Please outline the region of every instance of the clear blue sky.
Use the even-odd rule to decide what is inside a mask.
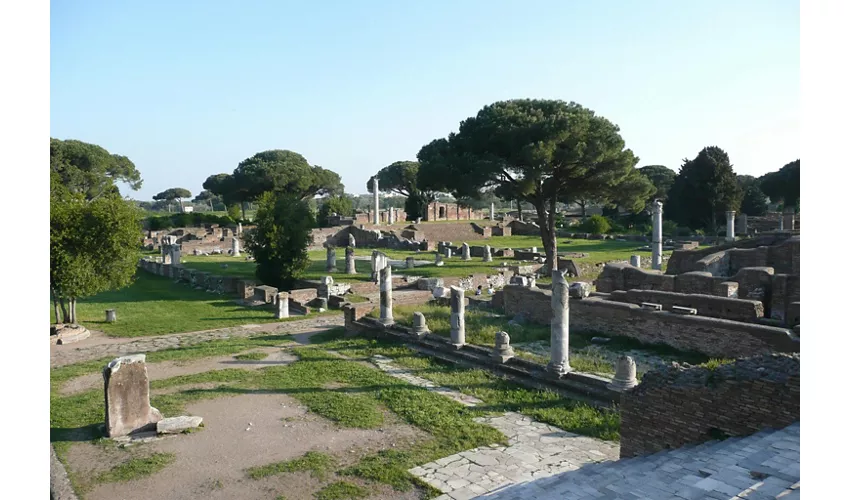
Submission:
[[[168,187],[185,187],[197,195],[207,175],[232,171],[241,160],[266,149],[290,149],[341,175],[347,192],[364,193],[367,177],[395,160],[414,159],[421,145],[458,129],[458,123],[494,101],[515,98],[548,98],[579,102],[619,125],[627,145],[641,158],[639,166],[659,163],[678,171],[683,158],[693,158],[704,146],[717,145],[728,152],[737,173],[760,175],[799,158],[799,2],[786,0],[642,1],[394,1],[278,2],[194,0],[133,2],[51,1],[51,136],[95,143],[132,159],[143,176],[144,186],[130,196],[144,201]]]

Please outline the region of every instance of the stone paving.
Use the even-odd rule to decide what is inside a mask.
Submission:
[[[508,437],[508,446],[494,446],[476,448],[452,455],[410,470],[409,472],[444,493],[438,499],[469,499],[503,487],[533,480],[576,469],[585,464],[617,459],[619,455],[619,444],[577,435],[537,421],[515,412],[507,412],[501,416],[477,418],[476,421],[496,428]],[[391,359],[381,356],[375,356],[371,359],[382,370],[411,384],[428,388],[469,406],[480,404],[480,400],[437,385],[392,364]]]
[[[152,337],[119,339],[111,338],[102,338],[100,343],[78,347],[74,344],[51,346],[51,366],[55,367],[112,356],[120,356],[133,353],[142,353],[188,346],[209,341],[237,337],[243,337],[265,333],[274,333],[294,335],[318,329],[330,328],[345,325],[341,315],[321,316],[316,318],[258,325],[246,325],[198,332],[171,334]]]
[[[624,500],[642,499],[665,500],[697,499],[756,500],[776,499],[795,500],[800,499],[800,431],[799,422],[780,430],[766,430],[750,436],[710,442],[646,456],[587,466],[581,469],[540,480],[511,486],[485,496],[489,500],[583,500],[587,499]]]

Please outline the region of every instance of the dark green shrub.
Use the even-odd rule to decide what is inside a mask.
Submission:
[[[594,234],[603,234],[608,232],[611,228],[611,222],[606,218],[598,214],[591,216],[585,221],[576,226],[578,231]]]

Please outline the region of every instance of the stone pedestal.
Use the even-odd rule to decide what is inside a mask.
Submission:
[[[630,265],[634,267],[640,268],[641,262],[641,257],[638,255],[632,255],[630,258]]]
[[[614,378],[607,386],[610,389],[619,392],[629,389],[637,385],[636,372],[636,365],[633,359],[628,356],[620,356],[618,359],[616,371]]]
[[[652,205],[651,211],[653,218],[652,243],[652,269],[657,270],[661,270],[662,264],[662,223],[663,205],[661,201],[656,199]]]
[[[380,322],[386,326],[394,324],[392,298],[392,277],[391,268],[388,264],[380,270]]]
[[[162,416],[158,410],[150,406],[150,393],[149,382],[144,353],[116,358],[111,361],[103,370],[105,405],[105,430],[108,437],[124,436],[134,432],[153,430],[155,423],[162,420]]]
[[[550,360],[546,370],[555,375],[563,375],[571,370],[569,363],[569,286],[562,271],[553,271],[552,276],[552,294],[551,303],[552,313],[550,341],[551,348],[550,353]]]
[[[447,247],[443,250],[445,250],[445,258],[447,258],[447,259],[452,257],[452,249],[449,247]]]
[[[107,309],[105,312],[106,318],[106,322],[108,323],[112,323],[116,321],[117,319],[116,315],[116,311],[113,309]]]
[[[412,257],[407,257],[405,260],[405,265],[407,269],[411,269],[415,268],[415,261],[414,257],[410,256]]]
[[[729,242],[735,241],[735,211],[726,211],[726,241]]]
[[[284,319],[289,317],[289,292],[279,292],[277,296],[276,303],[275,319]]]
[[[494,350],[491,356],[495,360],[500,363],[505,363],[515,355],[510,343],[510,338],[507,332],[502,331],[496,334]]]
[[[328,308],[328,299],[324,297],[317,297],[316,301],[318,312],[323,312],[327,310]]]
[[[240,249],[240,243],[238,238],[233,236],[232,241],[232,245],[231,252],[232,256],[238,257],[241,256]]]
[[[413,326],[412,330],[414,334],[420,337],[425,335],[430,332],[427,326],[425,318],[423,313],[419,312],[414,312],[413,317]]]
[[[354,256],[355,256],[354,251],[354,247],[350,246],[346,248],[345,253],[346,270],[346,274],[352,275],[357,273],[356,266]]]
[[[334,247],[328,245],[326,253],[326,272],[337,272],[336,263],[336,251]]]
[[[439,252],[435,252],[435,266],[440,267],[444,265],[442,256]]]
[[[492,262],[492,256],[491,249],[489,245],[485,245],[484,248],[483,262]]]
[[[462,260],[469,260],[471,259],[469,246],[465,241],[462,245],[461,249],[462,255]]]
[[[455,286],[451,286],[450,291],[451,295],[450,299],[451,311],[450,323],[451,331],[451,343],[457,347],[465,345],[465,293],[463,289]]]

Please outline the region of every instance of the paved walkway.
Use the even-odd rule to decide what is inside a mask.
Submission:
[[[489,500],[585,500],[594,499],[617,500],[651,499],[655,500],[708,499],[743,500],[764,500],[769,499],[796,500],[800,499],[800,429],[797,423],[783,429],[763,431],[750,436],[710,442],[646,456],[587,466],[579,470],[540,480],[512,486],[484,497]]]
[[[469,499],[505,487],[576,469],[586,464],[618,459],[619,453],[619,444],[577,435],[537,421],[515,412],[506,412],[503,416],[479,418],[475,421],[495,427],[508,437],[508,446],[491,446],[472,449],[411,469],[411,473],[444,493],[439,499]],[[375,356],[371,359],[381,369],[391,375],[414,385],[428,388],[469,406],[475,406],[482,401],[453,390],[439,386],[392,364],[391,359],[381,356]]]
[[[213,340],[254,335],[261,333],[274,333],[294,335],[293,340],[298,341],[298,334],[331,328],[344,325],[342,314],[330,316],[320,316],[315,318],[293,321],[262,324],[251,324],[213,330],[138,338],[112,338],[101,335],[93,336],[80,342],[66,345],[51,345],[51,366],[55,367],[112,356],[120,356],[133,353],[141,353],[188,346]]]

